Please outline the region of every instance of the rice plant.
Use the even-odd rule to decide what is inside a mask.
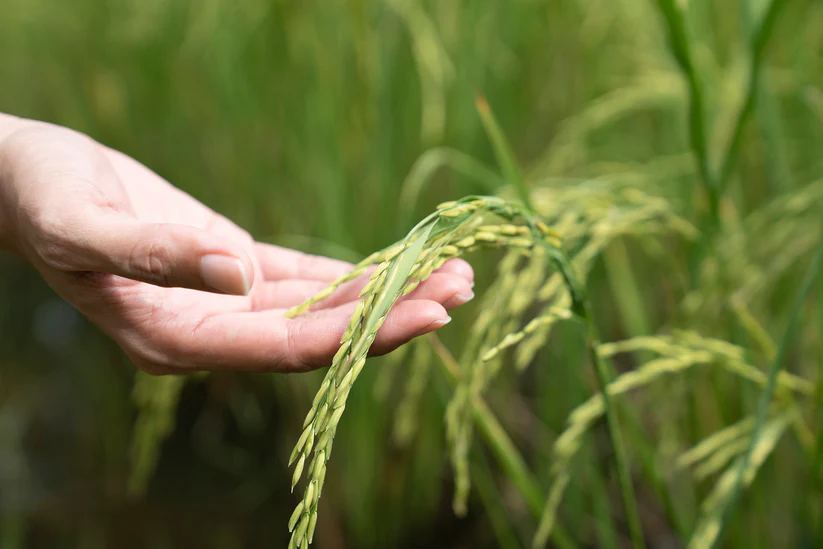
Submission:
[[[584,190],[591,202],[577,197],[574,203],[599,221],[591,228],[581,227],[584,216],[575,219],[577,232],[567,225],[561,232],[585,240],[576,256],[569,258],[559,229],[546,225],[542,219],[558,219],[558,228],[573,209],[557,205],[559,213],[538,218],[521,205],[492,197],[471,197],[444,204],[413,228],[405,239],[368,257],[329,287],[287,314],[298,315],[331,294],[336,288],[377,266],[368,279],[338,352],[316,396],[289,462],[296,463],[292,484],[293,488],[307,471],[307,485],[288,525],[292,534],[290,547],[309,547],[317,522],[317,508],[335,435],[353,385],[365,365],[369,347],[393,303],[449,259],[483,248],[502,248],[509,250],[500,263],[498,279],[492,286],[469,336],[466,353],[446,417],[456,484],[454,511],[465,514],[469,488],[469,452],[475,404],[501,367],[500,355],[510,348],[516,348],[539,331],[547,332],[555,322],[576,318],[591,326],[590,310],[579,276],[610,240],[628,230],[654,233],[662,230],[688,237],[695,234],[689,224],[670,213],[665,204],[639,193],[629,193],[629,210],[620,216],[597,214],[596,192]],[[589,429],[604,413],[614,423],[611,400],[668,376],[677,376],[701,364],[709,364],[770,391],[773,383],[779,390],[783,406],[773,413],[779,417],[767,425],[745,476],[749,484],[787,426],[795,422],[802,435],[807,428],[797,415],[794,398],[812,398],[816,389],[810,381],[780,371],[768,379],[758,368],[748,363],[744,349],[724,341],[703,337],[693,332],[676,331],[671,335],[644,336],[618,342],[598,344],[595,332],[590,334],[603,389],[569,414],[567,430],[556,439],[552,464],[553,480],[533,545],[544,547],[555,528],[558,507],[572,475],[570,467]],[[755,428],[751,417],[704,440],[677,460],[680,468],[702,463],[693,473],[698,480],[725,471],[714,493],[704,504],[706,518],[697,527],[689,546],[706,548],[717,541],[723,511],[736,497],[732,473],[744,464],[730,466],[756,439],[748,434]],[[661,355],[610,381],[602,360],[627,351]],[[546,307],[521,328],[517,328],[527,306],[536,302]],[[420,392],[422,364],[415,367],[409,382],[410,399]],[[546,338],[545,333],[536,341],[517,363],[527,365]],[[631,493],[624,483],[629,510],[634,505]],[[401,419],[408,424],[411,412],[404,408]],[[503,218],[505,224],[490,224],[490,217]],[[620,445],[620,435],[614,429],[613,442]],[[611,189],[610,198],[621,196]],[[513,224],[519,217],[525,224]]]
[[[443,204],[411,230],[405,239],[382,251],[373,254],[357,265],[351,273],[333,282],[327,289],[290,311],[288,315],[297,315],[329,295],[340,285],[361,275],[372,265],[377,265],[361,293],[362,298],[341,341],[341,345],[304,421],[304,429],[290,457],[290,463],[296,463],[292,484],[294,488],[306,469],[308,479],[303,498],[296,508],[288,526],[293,535],[289,547],[307,547],[312,542],[317,519],[317,504],[323,489],[327,462],[331,455],[335,432],[344,412],[348,395],[365,364],[367,354],[377,331],[398,298],[412,290],[447,260],[476,249],[502,247],[514,249],[523,255],[541,249],[562,277],[571,296],[571,309],[585,316],[585,308],[582,290],[563,249],[558,234],[521,206],[495,197],[468,197],[457,201]],[[504,224],[488,224],[492,216],[508,222]],[[465,441],[454,440],[452,444],[464,451]],[[526,223],[520,226],[510,223],[519,218]],[[458,470],[458,478],[465,482],[465,472]],[[455,463],[460,467],[464,463],[459,460]],[[462,484],[459,490],[468,490]]]
[[[52,294],[20,263],[0,257],[0,397],[15,395],[0,452],[0,543],[16,549],[32,545],[189,547],[300,546],[408,547],[699,547],[820,546],[823,475],[820,276],[808,287],[821,241],[823,106],[823,6],[810,0],[712,1],[567,0],[563,2],[387,0],[317,3],[138,2],[10,0],[0,20],[2,110],[71,126],[131,155],[265,241],[361,263],[350,275],[372,279],[331,371],[297,376],[210,375],[198,381],[137,375],[118,350],[88,329],[61,344],[62,324],[48,323]],[[477,274],[477,296],[438,337],[426,336],[384,358],[366,359],[370,338],[394,300],[446,259],[469,258]],[[197,441],[205,431],[216,446],[241,447],[252,458],[216,463]],[[249,435],[238,418],[249,411],[248,394],[260,402],[259,431]],[[129,529],[118,518],[126,492],[134,496]],[[77,486],[100,506],[92,516],[77,501]],[[7,464],[26,463],[27,483],[20,484]],[[290,473],[285,472],[293,440],[300,439]]]

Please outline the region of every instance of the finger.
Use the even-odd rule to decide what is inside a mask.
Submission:
[[[473,299],[474,295],[470,282],[459,275],[435,272],[402,300],[429,300],[441,303],[448,311]]]
[[[299,251],[264,243],[255,243],[255,251],[266,280],[303,279],[325,281],[331,281],[353,270],[353,264],[321,256],[310,255]]]
[[[435,272],[441,273],[448,273],[457,275],[462,277],[468,281],[473,288],[474,284],[474,271],[470,264],[466,261],[459,258],[455,258],[448,261]]]
[[[390,352],[414,338],[436,330],[448,324],[451,320],[443,306],[439,302],[418,299],[399,302],[392,309],[385,322],[378,332],[375,342],[370,350],[370,355],[382,355]]]
[[[436,301],[450,309],[469,300],[473,296],[470,283],[462,275],[446,272],[436,271],[412,293],[418,292],[415,299],[427,299]],[[368,280],[368,274],[343,285],[330,296],[319,303],[316,308],[333,308],[357,300],[362,289]]]
[[[170,360],[168,368],[219,370],[235,370],[265,372],[295,372],[306,371],[329,365],[336,352],[354,309],[354,303],[334,309],[311,313],[293,320],[285,319],[280,311],[268,311],[219,315],[202,320],[187,338],[171,338],[166,345]],[[448,314],[439,303],[423,300],[412,300],[399,303],[392,309],[377,336],[372,349],[373,354],[384,354],[415,337],[437,329],[450,321]]]
[[[255,285],[251,292],[252,303],[253,309],[259,311],[271,309],[287,309],[302,303],[328,286],[326,282],[311,280],[282,280],[275,282],[266,282]]]
[[[111,215],[90,214],[83,219],[61,219],[60,235],[50,235],[42,245],[39,255],[51,266],[62,270],[108,272],[131,279],[166,287],[181,287],[235,295],[247,295],[255,278],[251,260],[237,243],[224,237],[187,225],[159,223],[145,224],[117,214]]]
[[[447,262],[419,286],[426,292],[417,294],[417,299],[431,299],[439,302],[450,309],[464,303],[473,297],[473,270],[468,263],[460,259],[452,259]],[[363,275],[352,281],[346,283],[339,288],[330,296],[314,306],[313,310],[333,308],[357,300],[362,289],[368,281],[370,272],[375,268],[372,267]],[[278,301],[272,301],[273,305],[263,307],[267,308],[292,306],[300,303],[292,303],[292,305],[277,305]],[[304,300],[312,296],[315,292],[309,295],[304,295]],[[322,285],[317,290],[318,292],[326,286]],[[318,259],[335,262],[326,258]]]

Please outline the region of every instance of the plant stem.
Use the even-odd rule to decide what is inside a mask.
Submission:
[[[531,212],[535,211],[532,203],[527,184],[515,158],[514,154],[487,101],[482,95],[477,95],[476,100],[476,107],[486,132],[490,140],[499,165],[507,182],[515,188],[522,203]]]
[[[698,164],[698,168],[709,204],[709,214],[713,228],[719,226],[719,206],[720,192],[711,165],[708,154],[708,142],[702,84],[694,65],[685,23],[682,12],[675,0],[657,0],[667,24],[670,45],[674,56],[687,82],[689,94],[689,136],[690,146]]]
[[[476,450],[472,468],[472,476],[479,496],[488,512],[491,525],[497,539],[500,549],[522,549],[523,545],[519,540],[506,514],[501,495],[495,484],[490,465],[484,455]]]
[[[474,398],[472,404],[476,425],[500,463],[505,473],[520,493],[531,513],[536,517],[541,517],[545,503],[543,493],[537,480],[528,468],[522,456],[503,428],[482,398]],[[449,381],[454,384],[460,374],[461,367],[451,353],[435,334],[429,334],[427,337],[442,365]],[[570,535],[558,524],[552,532],[553,540],[560,549],[569,549],[575,547]]]
[[[739,463],[737,476],[727,508],[724,512],[719,532],[712,547],[721,547],[727,527],[739,498],[743,480],[767,417],[770,404],[775,390],[777,377],[781,369],[799,318],[809,292],[818,276],[823,258],[823,225],[820,242],[807,272],[800,290],[793,305],[786,328],[781,339],[777,353],[771,365],[766,385],[759,401],[755,419],[755,426],[746,452]]]
[[[587,298],[585,305],[585,314],[583,319],[586,325],[589,336],[589,351],[595,370],[603,400],[607,426],[614,450],[617,471],[627,517],[632,544],[635,549],[643,549],[645,545],[636,499],[631,479],[629,465],[616,412],[607,390],[611,375],[606,364],[596,351],[599,341],[598,332],[593,320],[590,305]]]
[[[815,501],[810,504],[810,515],[814,516],[815,511],[821,508],[821,498],[819,494],[823,493],[823,436],[818,436],[812,463],[812,479],[818,495]],[[818,420],[818,430],[823,429],[823,361],[818,361],[818,379],[816,400]],[[818,321],[818,327],[819,333],[823,328],[823,276],[818,275],[818,301],[817,305]],[[820,520],[811,521],[814,540],[820,545],[823,541],[823,524]]]
[[[708,152],[708,135],[702,86],[693,60],[685,22],[682,11],[675,0],[658,0],[658,4],[666,21],[670,45],[674,56],[687,82],[689,93],[689,137],[691,148],[697,159],[699,169],[709,204],[710,223],[707,237],[711,240],[719,228],[720,212],[720,200],[726,189],[740,147],[745,126],[754,108],[760,76],[760,70],[765,47],[772,33],[779,12],[787,2],[783,0],[772,0],[760,26],[751,41],[751,56],[747,89],[745,98],[736,118],[731,140],[723,154],[719,172],[713,172]]]
[[[749,77],[745,99],[736,119],[733,134],[725,154],[717,183],[719,195],[724,194],[740,147],[745,126],[754,108],[759,84],[760,72],[765,47],[771,35],[780,11],[787,2],[783,0],[772,0],[760,26],[751,42],[752,51],[749,70]]]

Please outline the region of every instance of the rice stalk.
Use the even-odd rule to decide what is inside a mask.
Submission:
[[[750,453],[743,449],[744,455],[725,471],[715,484],[714,487],[701,506],[701,517],[688,544],[688,549],[704,549],[713,547],[722,541],[723,522],[726,510],[733,503],[738,484],[749,486],[753,481],[759,469],[771,454],[797,411],[792,410],[782,414],[766,423],[758,435],[752,437],[753,448]]]
[[[461,375],[458,379],[454,393],[447,407],[446,414],[446,430],[450,453],[450,457],[455,477],[455,491],[452,508],[459,517],[467,512],[467,502],[470,486],[469,450],[473,433],[472,401],[477,373],[475,366],[476,357],[480,352],[483,342],[499,332],[500,326],[508,322],[508,310],[506,306],[517,286],[517,269],[524,254],[518,250],[509,250],[498,265],[498,276],[479,304],[480,313],[470,329],[462,359]]]
[[[663,108],[678,104],[685,96],[682,84],[678,80],[675,73],[667,72],[645,74],[629,85],[615,90],[590,102],[584,110],[565,120],[556,136],[542,154],[539,161],[530,171],[530,176],[535,177],[567,173],[581,159],[588,146],[585,138],[593,132],[637,112]]]
[[[408,277],[415,268],[420,266],[419,259],[435,223],[430,220],[415,228],[403,242],[402,251],[391,259],[382,263],[372,274],[364,289],[365,300],[360,302],[341,341],[341,345],[304,422],[304,429],[290,458],[289,463],[296,463],[292,483],[292,489],[299,482],[311,452],[314,448],[313,458],[308,465],[307,473],[309,478],[303,497],[296,508],[289,523],[289,529],[292,534],[289,548],[306,548],[312,542],[317,519],[317,504],[322,493],[328,459],[331,453],[335,431],[344,411],[348,395],[355,381],[365,364],[368,350],[391,307],[402,294],[409,282]]]
[[[788,2],[784,0],[771,0],[767,10],[755,32],[750,39],[749,49],[750,55],[748,71],[748,80],[744,100],[737,114],[731,139],[726,147],[719,173],[718,187],[721,195],[725,190],[742,142],[742,138],[746,124],[752,113],[757,95],[764,52],[773,31],[777,19],[781,11]]]
[[[807,256],[818,243],[817,223],[821,212],[820,205],[823,201],[823,181],[815,181],[798,190],[776,198],[747,216],[737,227],[718,236],[716,243],[716,258],[706,262],[701,270],[698,288],[690,292],[682,301],[681,308],[687,319],[700,318],[703,322],[707,318],[717,318],[725,308],[729,308],[739,317],[742,305],[750,309],[757,305],[767,303],[776,282]],[[717,266],[721,261],[727,267],[721,271]],[[736,288],[732,296],[724,287]],[[725,281],[721,280],[721,272]]]
[[[472,462],[473,476],[479,497],[488,513],[491,525],[495,535],[499,549],[523,549],[518,538],[511,521],[507,515],[501,491],[495,484],[495,480],[492,474],[491,467],[483,454],[475,450]]]
[[[304,494],[290,522],[290,548],[306,548],[311,543],[317,518],[317,504],[321,495],[327,463],[331,453],[335,432],[344,412],[348,395],[365,363],[369,348],[390,309],[402,295],[406,294],[447,260],[465,251],[486,245],[541,246],[547,256],[565,276],[575,303],[582,303],[582,294],[556,234],[540,221],[527,214],[521,206],[490,197],[468,197],[459,201],[441,204],[438,210],[423,220],[399,243],[366,259],[354,269],[363,273],[374,261],[381,260],[361,292],[361,298],[341,341],[341,345],[304,421],[304,429],[288,461],[295,466],[292,487],[297,484],[305,471],[308,478]],[[354,278],[349,275],[340,278],[320,293],[287,313],[290,317],[307,311],[313,304],[326,297],[345,281]],[[476,221],[485,214],[492,214],[509,221],[521,216],[528,226],[526,231],[514,225],[479,225]]]
[[[138,410],[138,414],[132,435],[130,456],[131,460],[131,467],[128,483],[128,492],[134,496],[144,495],[148,482],[155,470],[159,458],[162,442],[174,431],[174,422],[180,395],[187,379],[185,376],[151,376],[139,371],[135,377],[135,383],[132,393],[133,400]]]
[[[446,122],[446,92],[454,77],[455,69],[442,42],[435,23],[420,3],[415,0],[392,0],[387,3],[403,20],[410,34],[415,61],[420,78],[421,94],[421,141],[425,144],[435,144],[443,138]]]
[[[807,296],[818,277],[823,261],[823,237],[809,267],[802,285],[791,310],[788,322],[780,342],[777,353],[773,359],[763,392],[758,403],[752,438],[747,450],[743,456],[729,492],[728,498],[723,499],[723,503],[717,505],[717,511],[712,514],[711,530],[718,529],[709,546],[715,546],[722,543],[731,512],[733,512],[743,485],[750,483],[749,474],[750,468],[758,468],[758,458],[762,461],[759,448],[761,444],[766,445],[769,440],[765,427],[768,412],[788,349]],[[753,480],[754,473],[750,476]]]
[[[386,402],[390,396],[391,392],[396,380],[399,376],[401,367],[405,364],[413,345],[402,346],[383,358],[384,363],[378,372],[374,383],[373,392],[375,399],[382,402]]]
[[[561,469],[554,474],[548,496],[546,500],[545,507],[532,542],[533,549],[541,549],[545,547],[556,526],[557,518],[557,512],[561,503],[566,488],[570,481],[570,472],[566,469]]]
[[[511,331],[516,320],[525,308],[517,299],[517,295],[522,292],[524,286],[536,289],[542,278],[546,260],[545,254],[540,248],[531,250],[530,265],[525,271],[525,278],[515,269],[523,254],[510,251],[498,267],[499,275],[494,285],[489,291],[476,321],[472,326],[463,359],[463,375],[459,381],[448,407],[446,416],[447,436],[450,445],[456,485],[453,507],[458,516],[466,512],[470,484],[469,471],[469,449],[472,439],[473,425],[471,413],[471,401],[482,393],[489,381],[493,378],[501,364],[492,357],[485,361],[480,359],[484,342],[501,337],[501,332]]]
[[[544,503],[538,482],[526,465],[525,460],[482,398],[478,396],[472,404],[474,411],[474,420],[479,432],[484,436],[491,450],[497,458],[503,471],[521,495],[531,514],[536,517],[540,516],[544,507]],[[435,334],[430,334],[427,338],[451,382],[456,385],[462,369],[458,362]],[[576,546],[572,543],[570,536],[560,524],[551,533],[552,539],[560,549],[571,549]]]
[[[504,184],[504,180],[492,170],[469,155],[456,150],[445,147],[438,147],[427,150],[416,160],[402,184],[398,202],[402,212],[401,219],[403,223],[409,223],[417,205],[420,196],[435,173],[441,168],[448,167],[453,171],[480,183],[485,192],[493,192]]]
[[[414,350],[410,363],[408,367],[409,371],[404,393],[396,411],[393,430],[393,440],[398,446],[405,447],[410,443],[418,428],[419,403],[428,382],[433,358],[431,346],[423,342],[413,344]]]
[[[687,83],[689,99],[689,138],[690,146],[696,160],[709,204],[710,217],[713,226],[718,227],[720,214],[719,208],[720,194],[708,147],[709,132],[704,97],[703,83],[700,79],[698,69],[695,64],[683,10],[676,0],[658,0],[658,5],[666,24],[670,47],[673,55]],[[716,229],[711,229],[712,235]]]
[[[539,211],[549,219],[562,215],[562,221],[555,223],[558,231],[564,236],[564,240],[573,244],[586,238],[585,242],[572,257],[572,262],[577,272],[585,279],[595,258],[615,240],[628,235],[649,236],[653,234],[679,234],[690,240],[697,236],[697,231],[692,225],[672,212],[669,204],[661,198],[650,196],[637,189],[614,189],[613,182],[605,187],[610,190],[600,198],[601,189],[558,191],[550,193],[555,200],[539,198],[536,202]],[[568,303],[560,278],[553,276],[538,291],[537,300],[545,303],[544,308],[532,322],[531,329],[516,343],[516,366],[522,370],[532,361],[537,351],[544,345],[557,318],[558,309],[563,309]],[[610,202],[607,198],[613,190],[627,202]],[[659,218],[662,222],[659,227],[653,223]],[[571,196],[573,203],[567,202]],[[519,331],[525,331],[525,326]]]
[[[743,439],[731,443],[719,449],[715,453],[694,469],[694,477],[697,481],[703,480],[715,474],[722,469],[736,457],[746,451],[750,440]]]
[[[617,342],[601,344],[597,350],[599,357],[607,358],[623,352],[649,352],[663,355],[646,362],[635,369],[620,375],[606,387],[606,394],[613,398],[643,387],[665,376],[681,374],[698,365],[715,363],[735,375],[761,386],[767,385],[766,376],[756,368],[744,362],[744,350],[727,342],[702,337],[690,332],[678,332],[677,336],[641,336]],[[585,435],[607,410],[602,392],[589,398],[569,414],[566,428],[556,440],[553,448],[552,485],[549,494],[556,494],[549,498],[538,530],[541,534],[541,538],[535,538],[535,546],[544,546],[557,513],[557,509],[562,499],[556,495],[568,483],[563,479],[569,474],[574,458],[582,447]],[[718,434],[716,439],[709,438],[681,460],[688,464],[703,458],[720,447],[730,438],[739,436],[744,427],[738,425]],[[813,395],[814,386],[801,378],[784,373],[777,383],[786,390],[807,396]],[[707,465],[706,474],[712,469]]]
[[[541,328],[547,328],[552,325],[558,320],[564,320],[573,317],[571,312],[568,308],[552,307],[548,313],[533,319],[520,331],[507,334],[501,341],[484,352],[480,359],[484,362],[489,361],[496,357],[505,350],[519,343],[524,339],[526,335],[533,333]]]
[[[687,468],[707,458],[726,445],[733,443],[748,435],[754,425],[754,420],[753,416],[749,416],[731,425],[720,430],[705,438],[689,450],[681,454],[677,459],[675,463],[675,468]]]
[[[704,350],[713,354],[720,364],[732,373],[764,387],[768,381],[767,376],[757,368],[745,361],[745,352],[742,348],[722,340],[702,337],[692,331],[677,331],[676,336],[693,349]],[[776,377],[776,385],[781,389],[805,396],[810,396],[814,394],[815,388],[812,383],[796,375],[785,372],[777,372]]]
[[[614,404],[608,392],[608,387],[611,381],[612,373],[604,360],[597,352],[597,347],[600,343],[600,337],[593,316],[590,302],[584,302],[585,312],[582,316],[587,329],[588,337],[587,349],[591,360],[602,396],[602,400],[606,422],[615,457],[615,466],[626,515],[630,537],[634,549],[643,549],[645,541],[628,460]]]
[[[517,192],[520,199],[525,207],[530,211],[534,211],[530,193],[525,179],[515,158],[514,153],[496,119],[485,97],[477,95],[475,99],[476,108],[487,135],[491,141],[496,158],[505,179]]]

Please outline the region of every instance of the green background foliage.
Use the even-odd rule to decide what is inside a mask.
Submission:
[[[696,232],[629,227],[604,244],[584,271],[594,315],[603,342],[687,330],[736,344],[764,376],[759,386],[729,374],[719,358],[624,396],[619,411],[642,528],[648,547],[685,547],[701,516],[701,504],[732,468],[730,459],[705,475],[676,464],[679,455],[717,431],[755,414],[771,363],[812,383],[814,390],[795,399],[777,387],[774,399],[792,421],[729,517],[725,547],[821,546],[823,370],[823,279],[817,278],[803,307],[791,307],[820,238],[823,186],[823,4],[810,0],[553,0],[331,0],[323,2],[192,0],[5,0],[0,8],[0,111],[70,126],[132,156],[263,240],[354,261],[399,239],[438,203],[474,193],[514,196],[509,163],[501,170],[475,105],[476,93],[485,96],[524,174],[537,210],[557,223],[565,210],[588,220],[569,244],[579,250],[605,220],[622,219],[618,203],[627,188],[655,197]],[[143,498],[128,494],[137,411],[133,401],[134,369],[116,347],[54,295],[31,269],[8,255],[0,256],[0,548],[286,547],[288,518],[300,495],[291,493],[287,459],[323,373],[283,376],[222,373],[189,380],[175,409],[173,392],[155,394],[158,409],[173,409],[170,433]],[[405,373],[435,359],[425,344],[369,363],[351,394],[330,465],[314,544],[319,548],[529,547],[545,497],[556,478],[554,446],[571,411],[599,389],[579,326],[561,323],[522,374],[506,367],[484,397],[534,475],[517,480],[479,436],[470,451],[473,487],[468,516],[455,519],[451,509],[453,486],[443,419],[452,389],[439,367],[431,368],[405,445],[392,436],[395,412],[407,387],[422,381]],[[627,547],[631,537],[607,426],[601,421],[593,425],[572,468],[558,518],[574,547]],[[459,356],[483,304],[463,306],[441,338]],[[493,284],[499,252],[469,256],[476,269],[478,296]],[[652,359],[649,350],[613,360],[624,373]],[[767,43],[758,39],[774,8],[776,15]],[[795,318],[799,328],[783,343],[783,332]],[[688,52],[692,85],[683,70],[684,45]]]

